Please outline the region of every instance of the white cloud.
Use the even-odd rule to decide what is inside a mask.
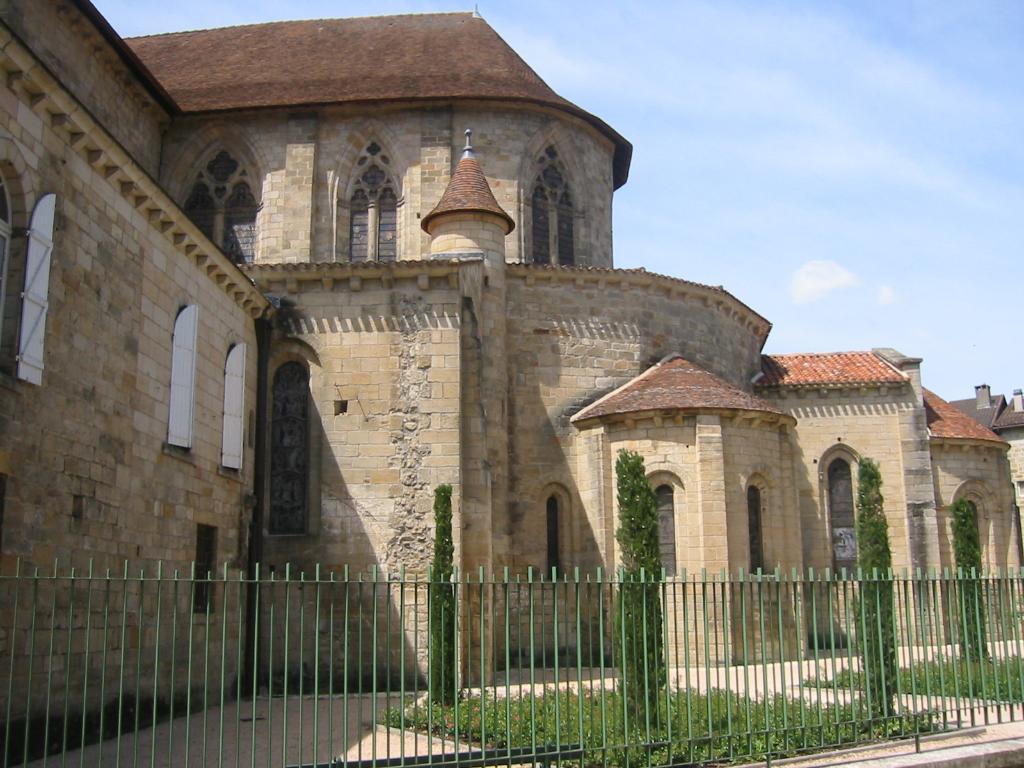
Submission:
[[[857,276],[836,262],[824,260],[811,260],[795,270],[790,280],[789,289],[790,295],[795,304],[804,304],[814,302],[819,300],[836,290],[856,285],[860,282]]]
[[[888,285],[881,285],[878,290],[877,296],[877,300],[880,305],[890,305],[895,302],[896,296],[892,287]]]

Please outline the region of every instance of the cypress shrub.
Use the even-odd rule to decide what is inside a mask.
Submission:
[[[959,625],[961,638],[960,645],[962,654],[968,661],[981,661],[986,655],[986,626],[979,577],[981,572],[982,562],[975,507],[966,499],[961,498],[952,506],[952,527],[955,564],[958,571],[958,585],[961,593],[958,608],[961,613]]]
[[[858,563],[861,570],[860,598],[858,608],[860,647],[864,683],[863,688],[872,717],[884,717],[893,715],[896,686],[896,660],[894,630],[893,591],[891,568],[892,561],[887,522],[883,511],[882,480],[877,464],[869,458],[860,461],[857,500],[857,529]]]
[[[662,570],[658,538],[657,498],[647,480],[643,458],[635,452],[620,450],[616,463],[617,493],[620,521],[616,535],[621,548],[622,565],[616,610],[616,641],[619,645],[620,684],[639,722],[643,722],[644,706],[652,713],[658,713],[658,696],[667,678],[663,636],[662,610],[660,597]]]
[[[430,571],[429,598],[428,602],[430,645],[429,691],[432,702],[443,704],[453,703],[456,697],[456,650],[457,646],[455,585],[451,583],[454,550],[452,531],[452,486],[443,483],[435,489],[434,507],[435,531],[434,551]]]

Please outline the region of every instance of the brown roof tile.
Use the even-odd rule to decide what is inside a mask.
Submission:
[[[762,376],[756,383],[757,387],[780,386],[841,386],[877,384],[902,384],[908,380],[905,375],[873,352],[843,352],[838,353],[767,355],[762,355]]]
[[[777,415],[783,414],[766,401],[742,391],[702,368],[678,356],[673,356],[664,360],[612,392],[583,409],[570,419],[576,423],[605,416],[667,410],[690,410],[711,409],[759,411]]]
[[[460,160],[439,202],[421,221],[422,230],[429,232],[430,222],[445,213],[464,212],[480,212],[496,214],[507,224],[506,235],[514,229],[514,221],[501,207],[496,200],[479,163],[471,152],[467,152]]]
[[[1014,410],[1011,400],[1002,411],[995,423],[994,428],[1001,429],[1024,426],[1024,411],[1020,411]]]
[[[555,108],[586,121],[615,144],[614,186],[625,184],[633,147],[606,123],[556,94],[484,20],[471,13],[435,13],[375,17],[279,22],[131,38],[125,41],[185,113],[273,107],[350,103],[384,103],[400,101],[439,102],[467,99],[482,99],[535,104]]]
[[[989,429],[983,426],[931,391],[924,388],[924,402],[928,427],[932,438],[941,439],[963,439],[987,441],[998,443],[1005,445],[1005,441]]]

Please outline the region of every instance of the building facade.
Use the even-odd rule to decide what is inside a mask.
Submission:
[[[51,563],[54,557],[239,569],[282,566],[425,571],[432,551],[432,490],[443,482],[454,487],[457,564],[464,570],[590,569],[617,566],[614,461],[621,447],[642,453],[659,501],[663,560],[668,571],[852,567],[856,561],[854,491],[859,460],[871,456],[881,467],[896,568],[952,566],[948,507],[965,495],[977,506],[986,566],[1017,566],[1020,535],[1006,468],[1009,443],[922,387],[921,360],[890,351],[764,356],[770,322],[723,288],[613,266],[611,213],[614,191],[627,181],[631,145],[607,124],[558,96],[474,13],[265,24],[123,40],[86,0],[9,1],[0,7],[4,80],[0,85],[0,240],[4,247],[3,372],[0,376],[0,460],[3,562]]]

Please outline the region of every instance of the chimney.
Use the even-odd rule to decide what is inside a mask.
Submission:
[[[1021,389],[1014,389],[1012,397],[1012,405],[1013,411],[1019,413],[1024,411],[1024,396]]]
[[[978,410],[992,408],[990,387],[986,384],[975,386],[976,396],[976,407]]]

